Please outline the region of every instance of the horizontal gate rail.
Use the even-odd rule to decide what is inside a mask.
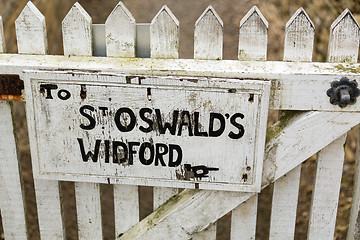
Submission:
[[[132,75],[166,76],[175,74],[186,77],[196,76],[205,77],[217,77],[239,79],[255,79],[272,81],[270,105],[270,109],[289,110],[309,110],[332,111],[360,111],[360,102],[350,105],[345,108],[330,104],[326,91],[331,87],[331,82],[335,80],[339,80],[343,77],[347,77],[351,80],[356,80],[360,83],[360,78],[358,72],[360,72],[360,64],[342,63],[309,63],[289,62],[263,61],[209,60],[175,59],[155,59],[133,58],[112,58],[77,56],[66,56],[1,54],[0,57],[0,70],[2,74],[21,74],[23,70],[30,69],[76,71],[88,71],[92,73],[120,73]]]

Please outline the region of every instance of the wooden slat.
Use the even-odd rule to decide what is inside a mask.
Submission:
[[[340,188],[342,171],[344,159],[344,145],[346,138],[346,133],[344,135],[326,147],[318,154],[316,174],[315,183],[313,191],[308,234],[308,239],[333,239],[334,235],[338,203]]]
[[[198,19],[195,24],[194,37],[194,59],[204,59],[208,60],[215,59],[220,60],[222,59],[223,45],[223,23],[221,19],[216,12],[212,6],[209,6],[202,14]],[[216,229],[217,225],[215,221],[206,228],[206,229],[201,232],[194,234],[193,239],[199,240],[201,239],[212,240],[216,240]],[[213,211],[210,208],[209,211]]]
[[[118,237],[128,230],[137,223],[139,222],[139,197],[138,186],[118,185],[114,185],[114,199],[115,221],[115,236]]]
[[[357,141],[357,146],[356,163],[355,167],[354,186],[354,190],[352,204],[351,208],[349,225],[347,237],[347,240],[359,239],[360,237],[360,179],[359,167],[360,161],[360,132],[358,132]],[[355,51],[355,42],[358,48],[359,40],[357,37],[356,39],[356,34],[359,34],[359,27],[357,23],[354,19],[350,12],[346,9],[342,15],[347,14],[348,28],[352,29],[353,33],[345,32],[351,36],[349,41],[354,40],[354,42],[350,43],[348,48],[354,48],[353,57],[352,61],[356,62],[358,55],[357,47]],[[338,26],[337,30],[338,32],[341,30]],[[341,20],[340,18],[338,22]],[[347,30],[350,31],[352,30]]]
[[[218,77],[249,79],[271,80],[272,84],[270,104],[270,109],[293,110],[313,110],[347,112],[360,112],[360,100],[353,105],[349,105],[345,108],[341,108],[337,105],[330,104],[329,98],[325,93],[330,87],[332,81],[341,79],[344,75],[351,79],[360,81],[360,77],[358,73],[360,68],[360,64],[342,63],[311,63],[307,62],[301,63],[296,62],[250,61],[225,60],[223,61],[208,61],[188,59],[155,59],[137,58],[132,61],[126,58],[74,57],[69,58],[62,56],[48,56],[0,54],[0,70],[4,73],[21,74],[24,69],[70,69],[87,71],[114,72],[138,75],[143,75],[166,76],[176,74],[180,76],[195,76]]]
[[[38,212],[39,226],[41,239],[65,239],[65,232],[64,223],[61,206],[60,189],[59,181],[49,180],[34,179],[34,185],[36,197],[37,211]]]
[[[250,10],[242,19],[240,22],[239,35],[239,45],[238,56],[239,60],[266,60],[267,54],[268,30],[268,23],[258,8],[255,6],[250,9]]]
[[[0,15],[0,53],[4,53],[6,49],[5,39],[4,32],[2,17]]]
[[[136,25],[135,20],[132,15],[122,2],[119,2],[107,19],[105,24],[106,34],[106,42],[107,56],[118,57],[135,57]],[[115,235],[116,237],[120,236],[134,225],[139,222],[139,192],[138,186],[119,185],[113,185],[114,191],[114,204],[115,226]]]
[[[346,134],[327,147],[319,152],[318,157],[315,183],[313,192],[308,233],[308,239],[332,239],[334,235],[339,197],[342,172],[343,168],[344,154],[344,149],[343,145],[346,138]],[[345,61],[355,63],[357,61],[359,46],[359,26],[349,10],[347,8],[334,22],[331,26],[329,43],[328,60],[332,62],[341,62]]]
[[[46,31],[45,17],[41,13],[35,6],[31,1],[29,1],[15,22],[17,41],[18,48],[18,52],[22,54],[47,54],[48,48],[47,40]]]
[[[122,2],[119,2],[114,9],[107,19],[105,24],[106,38],[106,49],[108,57],[135,57],[136,33],[136,23],[134,18],[130,12],[125,6]]]
[[[34,184],[36,199],[40,233],[41,239],[64,239],[63,217],[62,214],[59,187],[59,183],[58,181],[34,179]],[[30,54],[47,54],[48,49],[47,42],[45,18],[35,6],[32,2],[29,1],[15,22],[18,47],[19,53]]]
[[[313,47],[315,34],[315,29],[314,25],[309,17],[303,8],[299,8],[296,12],[286,24],[285,36],[284,53],[284,61],[305,61],[312,62]]]
[[[342,14],[332,23],[330,33],[328,51],[328,62],[347,62],[356,63],[358,58],[358,53],[360,37],[360,29],[358,24],[349,9],[347,9],[342,12]]]
[[[151,58],[179,58],[179,22],[172,12],[167,6],[163,6],[162,8],[154,18],[151,22],[150,29],[150,54]]]
[[[150,54],[151,58],[179,58],[179,22],[172,12],[167,6],[163,6],[151,22],[150,29]],[[153,208],[156,209],[165,202],[172,197],[178,193],[178,189],[176,188],[154,187],[153,194]]]
[[[308,158],[330,143],[344,134],[360,122],[360,115],[348,113],[316,112],[303,113],[284,119],[269,130],[267,134],[269,138],[266,145],[262,179],[262,187],[265,187],[293,169]],[[126,233],[119,239],[155,239],[160,238],[165,239],[176,235],[179,239],[184,238],[191,238],[193,234],[202,229],[206,229],[209,225],[251,197],[254,193],[243,193],[216,191],[196,190],[185,190],[176,197],[163,206],[160,211],[155,212],[136,225]],[[195,227],[193,220],[197,223]],[[302,133],[300,136],[298,132]]]
[[[268,28],[268,23],[258,8],[254,5],[241,21],[239,31],[239,60],[266,60],[267,52]],[[231,226],[231,240],[240,239],[255,239],[258,196],[257,193],[244,203],[240,205],[232,211]]]
[[[172,197],[179,193],[177,188],[159,187],[154,187],[153,190],[153,206],[154,210],[156,209],[163,204]]]
[[[296,213],[298,201],[299,186],[300,182],[301,164],[294,169],[276,181],[274,184],[271,213],[270,228],[269,239],[293,239],[295,233]],[[313,24],[303,8],[299,8],[286,24],[284,51],[284,61],[312,61],[313,46],[315,30]],[[292,112],[282,112],[281,115],[286,118],[287,116],[292,114]]]
[[[201,232],[198,233],[192,237],[192,240],[201,240],[216,239],[216,223],[212,223],[214,224],[210,224],[210,226]]]
[[[75,185],[76,205],[77,213],[78,231],[79,239],[102,239],[102,226],[101,213],[100,190],[100,185],[92,183],[82,183],[76,182]]]
[[[231,240],[255,240],[256,228],[257,209],[258,203],[258,194],[254,194],[252,197],[245,202],[241,204],[232,211],[231,222]]]
[[[21,184],[19,162],[18,164],[18,159],[14,134],[13,122],[10,105],[8,102],[0,101],[0,157],[0,165],[1,163],[0,172],[0,208],[5,239],[27,239],[26,219],[25,215],[23,195],[23,189]]]
[[[92,56],[93,51],[92,42],[92,20],[90,16],[80,4],[76,2],[66,16],[62,22],[62,29],[63,41],[64,55]]]
[[[202,14],[198,19],[195,24],[194,35],[194,59],[218,59],[218,60],[222,59],[223,53],[223,23],[221,19],[212,6],[209,6]]]
[[[357,139],[357,143],[356,154],[355,164],[354,169],[355,167],[354,186],[352,204],[350,212],[350,218],[348,231],[347,236],[347,240],[356,240],[360,238],[360,217],[359,219],[360,213],[360,133],[358,132]],[[358,131],[360,130],[358,127],[357,130]]]
[[[79,239],[102,239],[101,205],[100,196],[100,185],[96,183],[82,183],[76,182],[75,187],[76,203],[77,213],[78,231]],[[92,20],[88,13],[84,9],[77,1],[73,6],[62,22],[64,55],[72,55],[91,56],[93,51],[92,46]]]
[[[294,239],[296,217],[296,213],[298,200],[299,186],[300,181],[301,165],[300,165],[276,181],[274,185],[273,194],[272,206],[271,210],[270,235],[269,239]]]

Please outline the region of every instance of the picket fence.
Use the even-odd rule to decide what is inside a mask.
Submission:
[[[92,19],[78,2],[73,6],[64,20],[62,25],[64,56],[47,56],[47,40],[45,18],[33,4],[29,1],[15,23],[18,49],[18,54],[6,54],[2,20],[0,29],[0,74],[22,74],[23,69],[57,69],[94,70],[118,72],[128,69],[131,73],[141,72],[141,66],[153,66],[153,73],[165,75],[175,71],[180,74],[206,76],[211,68],[220,77],[228,77],[271,80],[272,84],[270,104],[271,109],[282,110],[284,117],[268,129],[262,179],[262,189],[274,182],[271,212],[270,239],[294,239],[301,166],[303,161],[318,152],[316,176],[311,205],[308,239],[333,239],[334,235],[344,157],[344,144],[347,132],[360,122],[360,103],[343,108],[330,104],[326,92],[331,82],[344,76],[359,80],[358,72],[360,65],[356,64],[358,57],[360,28],[348,8],[332,23],[328,51],[328,63],[311,63],[315,31],[314,26],[304,9],[300,8],[286,24],[284,62],[267,62],[268,23],[257,7],[253,7],[240,22],[238,61],[222,60],[223,44],[223,22],[212,7],[208,7],[195,23],[194,38],[194,59],[179,60],[179,23],[168,7],[164,6],[150,23],[150,59],[143,58],[136,61],[126,61],[121,58],[137,58],[136,38],[137,26],[135,20],[122,2],[117,5],[105,23],[106,39],[106,58],[94,57]],[[138,186],[114,185],[115,236],[122,239],[216,239],[216,221],[231,211],[231,239],[255,239],[258,194],[193,189],[185,190],[178,194],[178,189],[154,187],[154,212],[139,222],[139,201]],[[0,207],[5,239],[28,239],[22,185],[17,155],[12,116],[9,102],[0,100]],[[65,239],[59,181],[34,179],[37,206],[41,239]],[[98,183],[75,182],[78,233],[79,239],[102,239],[100,188]],[[359,239],[360,190],[359,161],[357,156],[353,201],[347,239]],[[19,100],[20,96],[2,96],[3,100]],[[232,67],[232,71],[223,72],[224,65]],[[195,72],[193,65],[201,66],[202,71]],[[154,63],[161,63],[162,72]]]

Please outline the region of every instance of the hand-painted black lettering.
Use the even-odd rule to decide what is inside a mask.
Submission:
[[[196,166],[192,166],[189,164],[184,164],[185,169],[188,171],[192,171],[194,173],[194,177],[202,178],[205,177],[210,177],[207,175],[209,172],[210,171],[218,171],[219,169],[220,168],[207,167],[203,165]]]
[[[136,122],[136,118],[134,112],[130,109],[125,107],[123,108],[119,108],[116,113],[115,116],[114,120],[117,127],[121,132],[127,132],[132,131],[135,126]],[[125,121],[125,126],[121,121],[121,116]],[[126,119],[129,117],[129,121],[130,121],[127,125]],[[128,117],[125,117],[124,115],[127,115]],[[123,114],[124,114],[123,117],[122,114]]]
[[[225,128],[225,119],[223,115],[219,113],[210,113],[209,130],[209,136],[212,137],[217,137],[221,135],[224,132]],[[214,130],[214,122],[216,118],[220,123],[220,127],[216,130]]]
[[[79,111],[81,115],[87,118],[89,122],[89,124],[87,125],[82,124],[81,123],[80,128],[86,130],[91,130],[95,128],[96,122],[95,118],[89,114],[84,111],[87,110],[88,110],[92,112],[95,110],[94,107],[93,107],[89,105],[85,105],[81,107],[80,107]]]
[[[113,163],[126,163],[128,158],[128,149],[126,144],[122,142],[117,141],[113,141]],[[121,150],[118,149],[121,148]],[[130,165],[130,160],[129,163]]]
[[[68,91],[64,89],[60,89],[62,90],[59,90],[57,96],[58,94],[58,98],[62,100],[66,100],[70,98],[71,97],[71,93]]]
[[[133,164],[133,155],[136,154],[136,150],[133,149],[134,146],[140,146],[140,143],[138,142],[130,142],[128,143],[129,151],[129,159],[128,164],[131,165]]]
[[[189,136],[193,136],[191,121],[190,115],[189,111],[182,111],[181,114],[181,120],[179,125],[178,134],[176,135],[181,136],[182,132],[182,130],[183,126],[187,126],[188,130],[188,134]]]
[[[52,95],[51,94],[51,90],[59,89],[58,88],[58,86],[54,84],[41,84],[40,87],[40,92],[44,92],[45,89],[46,91],[46,99],[53,99]]]
[[[160,134],[165,134],[166,130],[167,129],[168,129],[171,135],[175,135],[176,131],[176,127],[178,119],[179,112],[180,111],[176,110],[173,111],[172,124],[171,124],[167,122],[166,121],[163,125],[160,109],[155,109],[156,116],[157,122],[158,127]]]
[[[154,145],[149,142],[145,142],[141,144],[139,151],[139,158],[140,162],[144,165],[151,165],[154,159]],[[149,149],[150,153],[150,155],[148,159],[145,158],[145,153],[146,149]]]
[[[110,141],[108,140],[104,140],[105,146],[105,163],[109,163],[110,151]]]
[[[139,127],[139,130],[145,133],[151,132],[153,129],[153,121],[149,118],[145,116],[147,112],[149,114],[153,113],[152,112],[152,109],[148,108],[141,108],[139,112],[140,118],[149,125],[148,126],[147,128],[146,128],[142,126]]]
[[[79,144],[82,157],[83,161],[86,162],[88,161],[89,157],[91,158],[93,162],[97,162],[98,160],[99,151],[101,140],[96,140],[95,145],[94,153],[90,151],[89,150],[86,154],[85,151],[83,141],[83,139],[79,138],[77,138]]]
[[[207,137],[208,135],[208,133],[206,132],[201,132],[199,128],[200,127],[199,124],[200,126],[199,121],[199,112],[194,112],[194,135],[197,136],[202,136]]]
[[[166,166],[165,162],[164,161],[163,156],[167,154],[168,152],[168,146],[166,144],[158,143],[156,145],[156,150],[155,161],[154,165],[157,166],[159,165],[159,160],[162,166]]]
[[[238,133],[234,133],[232,130],[228,135],[231,139],[239,139],[244,135],[245,131],[244,127],[235,120],[238,118],[244,119],[244,115],[240,113],[235,113],[230,119],[230,123],[237,128],[238,128]]]
[[[99,109],[102,113],[103,116],[106,116],[106,112],[108,109],[108,107],[99,107]]]
[[[180,165],[182,161],[182,150],[180,146],[178,145],[173,144],[169,144],[169,162],[168,166],[171,167],[176,167]],[[177,152],[177,158],[175,161],[174,158],[174,152]]]

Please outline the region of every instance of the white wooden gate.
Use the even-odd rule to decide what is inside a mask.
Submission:
[[[290,239],[294,237],[301,163],[318,151],[316,177],[311,206],[308,239],[333,239],[334,233],[344,156],[344,144],[347,132],[360,122],[360,103],[341,108],[330,103],[326,92],[332,81],[346,77],[360,81],[358,55],[360,28],[347,8],[332,25],[328,53],[328,63],[311,63],[315,30],[310,18],[301,7],[286,24],[284,62],[266,62],[268,23],[257,7],[253,7],[240,22],[238,61],[222,61],[223,33],[223,23],[213,8],[209,6],[195,23],[194,44],[194,60],[179,60],[179,22],[165,5],[152,21],[150,27],[150,59],[136,59],[136,21],[120,1],[105,23],[106,37],[106,58],[93,57],[92,19],[78,3],[73,6],[63,22],[63,36],[64,56],[47,56],[47,37],[44,17],[30,1],[16,20],[18,54],[5,54],[4,36],[1,24],[0,40],[0,74],[22,75],[23,70],[39,69],[73,71],[125,72],[131,74],[168,75],[174,72],[180,75],[209,77],[210,72],[216,72],[216,77],[247,79],[261,79],[272,83],[270,108],[284,111],[283,116],[274,126],[268,127],[262,178],[262,189],[274,182],[270,229],[270,239]],[[114,189],[115,223],[115,235],[121,239],[216,239],[216,221],[232,210],[231,227],[231,239],[255,239],[256,221],[258,197],[256,193],[215,191],[194,189],[185,190],[178,194],[178,189],[154,187],[154,212],[139,223],[139,203],[138,186],[115,185]],[[0,207],[5,239],[27,239],[26,220],[21,179],[19,169],[10,102],[0,101]],[[61,204],[61,194],[58,181],[34,179],[41,239],[65,239]],[[79,239],[102,239],[100,188],[98,183],[75,182],[75,189]],[[347,239],[359,239],[358,219],[360,207],[359,167],[357,161],[354,193]],[[20,96],[2,94],[1,98],[5,100],[20,100]]]

